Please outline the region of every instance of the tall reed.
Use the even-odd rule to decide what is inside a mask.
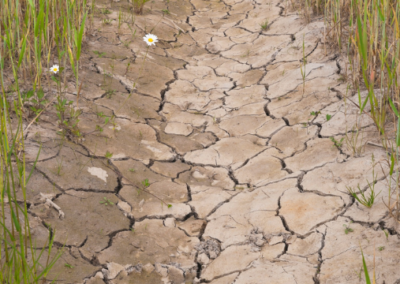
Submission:
[[[53,88],[52,82],[55,78],[50,72],[50,65],[56,64],[61,66],[59,75],[56,79],[59,100],[63,103],[61,85],[65,85],[68,74],[74,74],[77,91],[79,87],[79,64],[85,30],[85,23],[87,15],[86,6],[86,0],[0,0],[0,91],[2,96],[0,103],[0,224],[0,283],[22,283],[27,284],[44,282],[48,273],[60,256],[61,252],[52,253],[55,249],[53,243],[54,231],[49,231],[49,238],[46,247],[38,249],[31,235],[29,221],[28,202],[26,198],[26,188],[39,156],[31,166],[31,173],[27,172],[27,165],[25,159],[25,128],[32,119],[27,111],[27,101],[37,105],[33,108],[36,112],[35,121],[45,108],[44,97],[47,96],[49,101],[55,101],[50,92],[44,93],[43,84],[48,84],[48,91]],[[17,189],[22,190],[23,200],[17,198]]]
[[[394,0],[309,0],[309,6],[302,9],[312,10],[316,14],[323,13],[326,26],[326,38],[347,60],[347,66],[343,69],[351,71],[346,77],[351,79],[348,84],[354,93],[360,94],[357,102],[361,113],[365,112],[366,106],[370,106],[370,115],[375,125],[383,146],[392,156],[386,161],[391,168],[390,172],[389,199],[387,204],[390,214],[400,223],[400,195],[399,191],[400,179],[399,167],[400,127],[400,24],[400,1]],[[368,94],[366,98],[362,99],[360,93],[365,90]],[[387,127],[393,121],[394,131]],[[304,6],[301,0],[300,7]],[[394,137],[392,132],[397,133]]]

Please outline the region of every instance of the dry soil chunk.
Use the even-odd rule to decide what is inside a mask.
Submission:
[[[182,268],[186,270],[196,266],[195,259],[195,253],[194,246],[199,242],[198,238],[188,237],[183,231],[178,228],[165,227],[162,220],[143,220],[145,221],[135,223],[134,232],[130,231],[119,232],[113,239],[112,245],[98,254],[98,259],[101,264],[112,261],[120,263],[122,265],[132,264],[132,265],[149,263],[153,264],[158,263],[180,263]]]
[[[303,235],[309,232],[314,227],[324,221],[327,221],[333,218],[343,210],[343,202],[340,197],[328,196],[321,196],[313,193],[307,192],[300,193],[296,187],[285,192],[280,201],[281,207],[279,214],[284,217],[290,229],[299,234]]]
[[[189,153],[184,156],[185,160],[192,163],[207,165],[213,165],[230,166],[234,168],[241,165],[249,158],[255,155],[264,149],[265,147],[254,144],[247,140],[238,138],[224,138],[219,141],[214,145],[206,149],[192,152]]]
[[[191,212],[190,207],[183,202],[188,201],[188,194],[186,186],[169,181],[163,181],[159,182],[151,183],[144,191],[143,186],[136,187],[125,185],[119,193],[132,207],[132,212],[126,212],[132,214],[135,218],[139,220],[145,217],[151,217],[172,216],[181,219]]]
[[[52,201],[58,205],[65,214],[64,218],[60,219],[57,211],[53,208],[42,205],[32,208],[31,210],[54,229],[56,230],[55,241],[70,246],[83,246],[82,249],[93,255],[95,252],[99,252],[107,246],[109,241],[109,234],[116,231],[128,228],[130,223],[129,219],[125,217],[115,204],[119,201],[115,195],[107,193],[98,193],[71,190]]]

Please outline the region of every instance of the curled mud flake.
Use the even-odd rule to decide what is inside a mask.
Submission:
[[[117,263],[111,262],[109,263],[107,263],[107,269],[102,269],[102,271],[105,276],[108,280],[112,280],[112,279],[116,278],[116,277],[124,268],[123,266]]]
[[[59,218],[62,219],[65,217],[65,213],[61,210],[61,207],[56,204],[50,199],[51,197],[51,195],[49,194],[44,194],[40,193],[41,197],[41,200],[44,200],[47,205],[56,209],[59,213]]]
[[[97,177],[105,182],[107,182],[107,179],[108,175],[106,171],[100,168],[94,167],[89,167],[88,169],[89,173]]]

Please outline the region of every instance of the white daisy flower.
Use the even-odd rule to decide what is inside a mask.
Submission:
[[[59,72],[59,66],[58,65],[54,65],[50,68],[50,72],[53,72],[55,74]]]
[[[143,36],[143,40],[148,44],[146,45],[152,46],[150,45],[155,45],[156,42],[158,42],[158,39],[156,35],[151,34],[147,34],[144,38]]]

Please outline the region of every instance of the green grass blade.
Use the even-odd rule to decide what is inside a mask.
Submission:
[[[361,248],[362,258],[363,264],[363,268],[365,276],[366,284],[371,284],[371,281],[369,275],[367,266],[365,260],[362,249]]]
[[[397,117],[400,117],[399,113],[397,109],[390,98],[389,96],[388,101],[389,99],[389,103],[393,111]]]

